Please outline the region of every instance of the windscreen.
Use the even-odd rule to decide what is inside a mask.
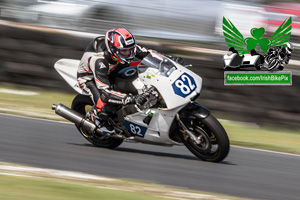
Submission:
[[[157,69],[158,71],[161,75],[170,76],[173,71],[177,69],[175,65],[174,65],[172,61],[163,55],[155,51],[150,51],[150,53],[142,60],[141,64],[142,66],[140,67],[149,67]]]

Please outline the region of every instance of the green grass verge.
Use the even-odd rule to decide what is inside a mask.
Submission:
[[[46,119],[65,120],[61,117],[56,115],[51,108],[52,104],[62,103],[70,108],[72,101],[76,95],[75,91],[72,93],[66,93],[54,91],[50,91],[37,89],[26,89],[14,86],[0,86],[0,112],[5,113],[16,114],[24,116],[37,117]],[[25,95],[19,94],[9,93],[9,91],[20,91],[25,92],[35,92],[35,95]]]
[[[135,192],[122,191],[118,190],[104,189],[98,188],[94,186],[86,186],[64,181],[60,181],[47,179],[35,178],[28,178],[18,177],[12,176],[0,175],[0,193],[1,199],[12,200],[87,200],[85,199],[94,200],[104,199],[115,200],[162,200],[167,198],[161,198],[146,194]]]
[[[232,145],[244,146],[245,147],[256,148],[276,151],[288,153],[299,154],[300,156],[300,130],[286,130],[282,128],[277,127],[261,128],[252,124],[248,124],[229,121],[221,121],[222,126],[223,125],[229,136],[230,141]]]
[[[67,106],[70,106],[72,101],[76,94],[77,93],[66,93],[54,91],[37,90],[20,88],[13,86],[2,86],[0,88],[0,112],[41,118],[59,120],[65,120],[61,117],[56,115],[51,108],[52,104],[62,103]],[[251,124],[240,123],[231,121],[223,120],[221,122],[229,136],[231,144],[236,145],[277,151],[298,154],[300,154],[300,130],[288,130],[277,128],[261,128]],[[26,91],[36,92],[36,95],[19,95],[5,92],[5,90],[22,91]]]

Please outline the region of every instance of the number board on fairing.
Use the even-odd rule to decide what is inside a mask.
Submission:
[[[194,79],[193,78],[193,77],[186,73],[183,73],[178,79],[173,82],[172,86],[175,93],[176,94],[184,98],[193,92],[196,88],[196,84]]]
[[[135,136],[144,137],[147,130],[147,128],[143,126],[130,122],[126,120],[124,120],[124,125],[125,127],[131,134]]]

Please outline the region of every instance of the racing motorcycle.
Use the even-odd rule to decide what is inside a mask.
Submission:
[[[277,46],[271,47],[265,56],[263,67],[270,71],[275,70],[280,70],[280,71],[284,69],[284,65],[289,63],[290,58],[294,47],[293,46],[291,43],[287,43],[285,47],[281,46]]]
[[[199,96],[202,86],[202,78],[184,66],[155,51],[150,51],[150,53],[134,67],[128,67],[119,71],[113,83],[113,89],[120,92],[135,94],[144,94],[147,98],[147,102],[143,105],[132,105],[120,106],[115,108],[115,114],[110,115],[106,120],[114,129],[112,133],[101,128],[101,121],[95,120],[92,113],[95,108],[90,97],[80,89],[77,83],[77,68],[79,64],[79,60],[65,59],[61,59],[55,63],[55,68],[60,75],[64,78],[67,83],[79,93],[74,99],[70,108],[62,104],[53,104],[52,108],[57,114],[74,123],[78,130],[89,142],[98,147],[115,148],[119,146],[123,141],[159,145],[163,146],[184,145],[197,157],[206,161],[217,162],[221,161],[228,155],[230,147],[227,133],[217,119],[212,115],[208,109],[194,101]]]

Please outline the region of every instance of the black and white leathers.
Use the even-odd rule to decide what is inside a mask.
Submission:
[[[122,93],[112,90],[111,83],[113,79],[117,72],[124,68],[129,66],[129,64],[122,64],[117,62],[112,59],[106,48],[105,44],[104,37],[99,37],[92,40],[87,47],[80,62],[77,73],[78,84],[84,91],[90,95],[94,102],[96,106],[98,111],[107,103],[122,104],[127,94]],[[137,45],[136,52],[136,56],[138,59],[142,59],[148,54],[148,50]]]

